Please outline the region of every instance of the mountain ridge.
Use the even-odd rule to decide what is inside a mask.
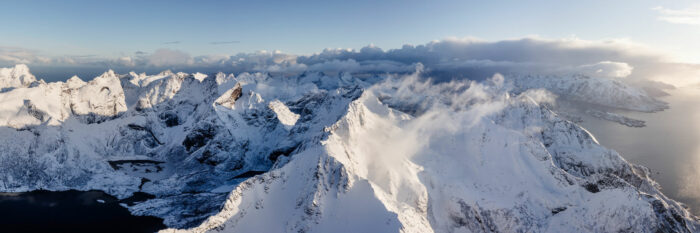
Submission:
[[[88,83],[76,78],[69,81],[22,86],[0,94],[6,120],[0,128],[0,169],[3,173],[0,187],[4,193],[34,190],[99,189],[123,199],[141,191],[156,197],[126,207],[134,214],[160,216],[173,231],[292,231],[313,232],[336,231],[456,232],[516,231],[545,232],[579,231],[692,232],[699,228],[698,221],[683,205],[664,196],[646,168],[628,163],[617,153],[601,146],[585,129],[559,117],[539,90],[512,89],[509,79],[498,75],[484,82],[460,81],[434,83],[420,79],[420,74],[357,77],[346,73],[333,76],[313,72],[291,77],[278,77],[263,73],[220,74],[208,75],[165,72],[155,75],[135,74],[119,75],[109,71]],[[647,109],[659,107],[653,100]]]

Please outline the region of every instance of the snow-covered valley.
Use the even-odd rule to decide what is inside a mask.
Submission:
[[[408,74],[357,75],[346,73],[330,75],[319,72],[279,75],[266,73],[214,74],[162,72],[158,75],[105,73],[87,83],[76,76],[64,82],[45,83],[33,76],[25,65],[0,70],[0,192],[22,192],[34,190],[102,190],[121,199],[143,192],[154,197],[126,206],[133,214],[161,217],[169,228],[163,232],[694,232],[700,230],[700,223],[682,204],[666,197],[644,167],[629,163],[616,152],[601,146],[588,131],[559,114],[555,107],[557,98],[614,108],[648,112],[664,110],[669,106],[633,86],[617,81],[574,75],[561,77],[496,75],[485,82],[457,81],[434,83],[421,77],[421,70]],[[618,121],[625,116],[607,117]]]

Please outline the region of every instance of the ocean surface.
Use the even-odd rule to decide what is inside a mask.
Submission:
[[[654,113],[646,113],[622,111],[615,112],[633,118],[646,121],[646,127],[640,128],[627,127],[616,123],[585,116],[580,124],[595,136],[602,145],[617,151],[628,161],[648,167],[652,172],[652,177],[661,185],[663,193],[672,198],[688,205],[696,216],[700,216],[700,88],[694,87],[686,87],[668,91],[672,95],[659,98],[670,104],[670,109]]]
[[[131,215],[128,210],[120,205],[129,201],[121,201],[101,191],[60,191],[56,192],[40,190],[22,193],[0,193],[0,232],[128,232],[132,233],[145,232],[155,232],[166,227],[161,218]]]

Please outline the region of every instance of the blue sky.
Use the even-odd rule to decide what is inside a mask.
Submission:
[[[474,37],[492,41],[530,36],[549,38],[577,37],[588,40],[627,39],[669,52],[684,62],[700,62],[700,25],[665,21],[660,19],[663,15],[662,9],[673,10],[698,9],[693,1],[414,1],[158,1],[26,1],[4,1],[0,18],[1,26],[0,46],[29,49],[48,56],[91,56],[114,57],[133,55],[137,51],[152,52],[157,49],[164,48],[183,51],[194,56],[209,54],[232,54],[262,50],[277,50],[297,54],[308,54],[319,52],[324,48],[360,48],[372,43],[384,49],[398,48],[405,44],[420,44],[450,37]]]

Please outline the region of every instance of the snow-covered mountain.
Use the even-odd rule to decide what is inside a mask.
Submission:
[[[608,78],[596,78],[583,75],[576,74],[572,75],[559,76],[543,75],[511,75],[507,76],[507,80],[511,82],[515,91],[522,91],[539,88],[546,89],[553,93],[574,101],[607,107],[630,110],[634,111],[649,112],[661,111],[668,108],[668,104],[654,98],[650,95],[644,89],[635,87],[619,80]]]
[[[26,87],[36,81],[36,77],[29,72],[29,67],[23,64],[21,64],[11,68],[0,68],[0,85],[2,92],[6,91],[12,88],[21,87]]]
[[[258,73],[204,75],[166,72],[155,75],[135,74],[119,75],[110,71],[86,83],[76,77],[64,82],[11,85],[0,96],[0,192],[17,192],[33,190],[99,189],[121,198],[147,196],[126,206],[136,215],[151,215],[164,218],[169,232],[564,232],[695,232],[700,225],[682,204],[665,197],[643,167],[626,162],[618,153],[600,146],[586,130],[551,111],[542,90],[511,89],[512,84],[499,75],[485,82],[457,81],[435,84],[412,75],[353,76],[345,73],[333,77],[314,72],[284,77]],[[642,93],[608,89],[615,105],[630,100],[640,110],[655,109],[655,102],[638,102]],[[534,85],[558,93],[559,84]],[[569,86],[573,91],[591,88]]]

